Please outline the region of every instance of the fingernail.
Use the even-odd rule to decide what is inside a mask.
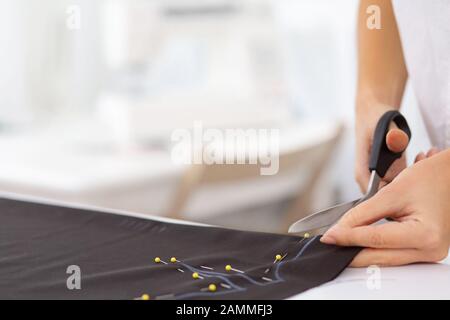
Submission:
[[[336,244],[336,233],[338,232],[339,228],[339,227],[337,224],[326,231],[324,235],[321,237],[320,241],[327,244]]]
[[[331,236],[329,236],[325,234],[326,235],[324,235],[320,238],[320,242],[327,244],[336,244],[336,239],[335,239]]]
[[[426,158],[424,157],[426,157],[424,152],[421,152],[416,156],[415,161],[416,162],[418,162],[424,159]]]

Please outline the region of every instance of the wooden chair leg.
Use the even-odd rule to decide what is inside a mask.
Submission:
[[[204,169],[202,165],[191,165],[188,169],[183,175],[179,184],[176,190],[175,196],[173,199],[172,203],[169,204],[169,209],[166,214],[167,217],[177,219],[183,219],[182,212],[190,196],[199,183],[203,174]]]

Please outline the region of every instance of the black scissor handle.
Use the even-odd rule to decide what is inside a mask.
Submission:
[[[371,171],[375,170],[380,177],[384,177],[389,168],[395,160],[402,156],[403,152],[393,152],[387,147],[386,138],[391,122],[395,123],[399,129],[405,132],[410,140],[411,138],[411,131],[406,120],[402,114],[396,110],[392,110],[385,113],[380,119],[377,124],[374,134],[371,154],[369,164],[369,170]]]

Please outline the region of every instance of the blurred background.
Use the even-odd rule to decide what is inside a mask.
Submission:
[[[0,0],[0,190],[5,191],[122,210],[194,220],[244,229],[284,232],[289,223],[312,211],[360,196],[353,174],[353,115],[356,77],[356,26],[357,0],[39,0]],[[275,128],[280,130],[280,173],[274,176],[260,176],[248,168],[211,166],[199,168],[181,164],[171,158],[171,134],[176,129],[192,127],[195,120],[210,128]],[[428,148],[423,128],[414,98],[408,87],[403,108],[414,133],[410,153]]]

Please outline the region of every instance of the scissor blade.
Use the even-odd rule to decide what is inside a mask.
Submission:
[[[290,233],[299,233],[308,231],[332,225],[336,222],[349,210],[357,204],[360,199],[358,199],[353,201],[335,206],[319,212],[310,215],[298,221],[291,225],[288,231]]]

